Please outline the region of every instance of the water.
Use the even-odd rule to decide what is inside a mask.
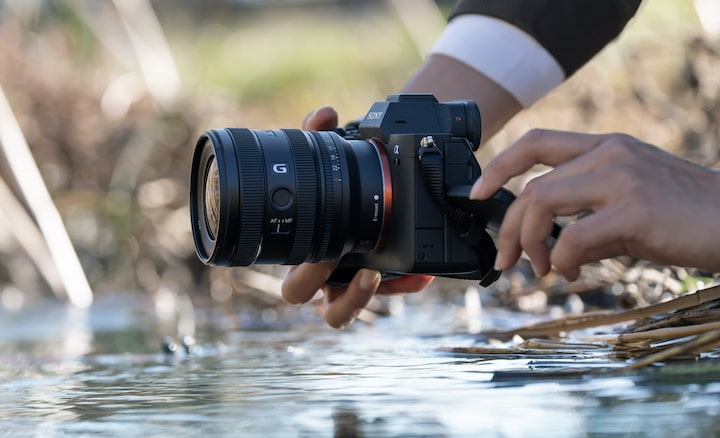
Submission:
[[[406,310],[405,316],[383,319],[373,326],[358,324],[346,331],[334,331],[307,314],[283,329],[243,330],[236,328],[239,312],[197,312],[198,342],[191,355],[162,353],[162,338],[169,330],[153,315],[145,298],[115,298],[99,302],[87,313],[55,305],[37,307],[21,314],[4,314],[0,320],[0,436],[250,436],[273,437],[495,436],[500,437],[551,436],[715,436],[720,430],[720,364],[712,360],[652,368],[630,373],[617,371],[623,365],[592,353],[571,358],[557,356],[490,358],[445,353],[441,347],[473,345],[473,337],[459,334],[458,314],[449,306]],[[507,313],[483,315],[483,324],[507,324]]]

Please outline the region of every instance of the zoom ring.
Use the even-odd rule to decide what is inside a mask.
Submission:
[[[296,167],[297,187],[296,195],[297,205],[295,232],[293,245],[287,260],[287,264],[297,264],[306,261],[311,251],[315,230],[316,208],[318,192],[315,162],[313,152],[305,134],[301,130],[285,129],[284,131],[289,139],[294,162]]]
[[[261,241],[264,212],[265,190],[262,153],[258,142],[253,133],[247,129],[237,129],[228,129],[233,140],[240,179],[241,206],[240,210],[241,214],[239,228],[240,232],[232,260],[232,265],[248,265],[254,263],[259,251]]]
[[[329,155],[329,149],[335,147],[326,142],[321,133],[317,132],[311,132],[317,142],[320,153],[320,160],[323,166],[324,182],[324,190],[320,193],[324,193],[323,208],[324,213],[322,223],[322,228],[319,247],[314,261],[322,261],[327,255],[333,228],[332,226],[334,219],[334,203],[334,186],[332,170],[332,164]]]

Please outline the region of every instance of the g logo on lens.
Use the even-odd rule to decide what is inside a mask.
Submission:
[[[288,172],[288,164],[286,163],[276,163],[272,165],[272,169],[274,173],[279,174],[287,174]]]

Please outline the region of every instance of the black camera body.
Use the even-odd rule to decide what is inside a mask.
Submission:
[[[424,274],[478,280],[488,286],[500,276],[493,268],[496,251],[494,243],[487,231],[498,228],[506,209],[515,197],[503,188],[489,201],[472,201],[468,199],[471,186],[482,172],[473,152],[479,144],[481,135],[480,113],[473,101],[438,102],[432,94],[397,94],[373,105],[362,120],[336,132],[326,131],[221,129],[206,131],[196,144],[191,175],[191,220],[197,252],[202,261],[211,265],[244,266],[256,263],[293,264],[343,259],[330,282],[346,284],[358,269],[368,267],[389,274]]]
[[[385,229],[385,241],[381,250],[370,253],[349,253],[334,276],[339,284],[345,281],[356,267],[367,267],[390,273],[413,273],[465,278],[472,277],[480,280],[490,273],[493,282],[497,277],[492,269],[496,253],[491,238],[481,239],[484,246],[478,247],[477,242],[468,241],[468,229],[460,229],[461,224],[454,223],[445,203],[438,199],[430,185],[437,185],[442,192],[452,187],[470,187],[481,174],[481,169],[473,153],[479,145],[481,136],[480,114],[474,102],[439,103],[433,95],[418,94],[390,95],[387,101],[375,103],[357,126],[357,138],[379,140],[385,148],[392,184],[392,210]],[[421,157],[428,147],[433,147],[438,155],[440,168],[433,180],[424,169]],[[474,232],[484,232],[485,224],[475,224]]]

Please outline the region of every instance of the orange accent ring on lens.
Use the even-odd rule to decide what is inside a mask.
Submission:
[[[378,153],[381,168],[383,189],[383,213],[379,236],[375,246],[369,253],[378,253],[383,247],[386,240],[385,228],[391,216],[392,210],[392,189],[391,170],[386,150],[383,142],[375,138],[371,138],[369,142],[374,145]]]

